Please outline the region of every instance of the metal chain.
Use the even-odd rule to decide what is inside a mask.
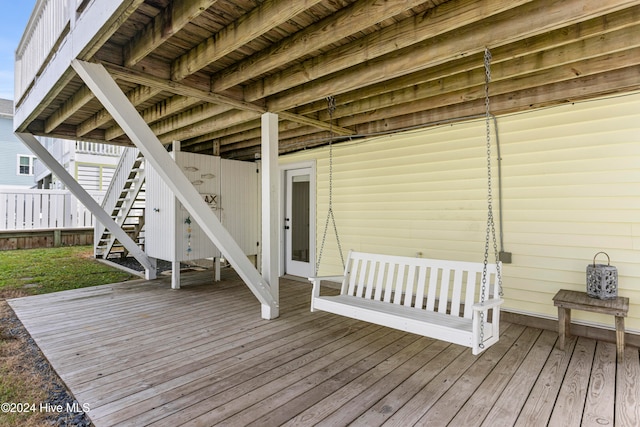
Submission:
[[[483,265],[481,295],[481,303],[484,305],[487,285],[488,263],[490,236],[491,231],[495,230],[493,226],[492,199],[491,154],[490,100],[489,93],[489,83],[491,80],[491,68],[490,70],[492,56],[488,48],[485,48],[484,57],[485,83],[485,119],[486,141],[487,165],[487,200],[488,204],[487,215],[487,222]],[[485,316],[484,311],[480,311],[480,339],[479,348],[484,349],[484,332]],[[495,233],[494,235],[494,247],[495,245]]]
[[[490,122],[491,118],[489,90],[489,83],[491,80],[491,63],[492,55],[488,48],[485,48],[485,73],[486,77],[485,92],[485,121],[487,148],[487,177],[488,181],[487,190],[488,207],[487,220],[487,232],[485,250],[485,267],[488,261],[488,257],[489,229],[490,229],[492,239],[494,256],[496,261],[496,278],[498,282],[498,292],[499,296],[503,297],[501,266],[499,262],[499,256],[493,211],[493,207],[491,161],[491,131]],[[484,281],[486,286],[486,272],[485,274]]]
[[[329,220],[331,219],[334,231],[343,269],[345,268],[345,263],[341,244],[333,210],[333,146],[332,144],[334,135],[333,134],[333,114],[336,108],[336,102],[334,96],[330,96],[326,98],[328,106],[327,107],[329,115],[329,130],[330,134],[329,145],[329,197],[328,210],[321,244],[315,271],[317,276],[321,261],[326,240],[327,232],[329,225]]]

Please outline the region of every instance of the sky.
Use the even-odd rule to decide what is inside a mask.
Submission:
[[[15,52],[23,33],[36,0],[0,0],[0,7],[3,17],[3,22],[0,28],[0,98],[14,100],[14,68]]]

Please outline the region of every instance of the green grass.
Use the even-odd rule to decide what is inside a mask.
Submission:
[[[130,274],[105,265],[92,258],[92,247],[83,246],[79,247],[67,247],[6,251],[0,251],[0,291],[20,290],[27,294],[40,294],[124,281],[137,277]]]
[[[97,262],[92,256],[93,248],[85,246],[6,251],[0,251],[0,319],[9,318],[10,309],[4,299],[34,294],[40,294],[124,281],[138,277]],[[5,402],[39,404],[46,401],[50,385],[48,381],[36,367],[31,353],[26,350],[26,344],[23,337],[14,337],[10,332],[11,324],[0,323],[0,403]],[[46,425],[51,425],[46,413],[37,410],[33,412],[13,413],[0,413],[0,427],[36,427]]]

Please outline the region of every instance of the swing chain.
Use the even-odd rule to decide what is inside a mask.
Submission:
[[[491,80],[491,64],[492,56],[489,49],[485,47],[485,72],[486,76],[485,93],[485,102],[486,118],[485,125],[486,129],[488,177],[488,199],[487,232],[488,233],[490,227],[494,254],[496,262],[498,289],[498,293],[501,298],[504,295],[502,285],[501,265],[498,261],[499,257],[496,234],[492,203],[493,203],[492,188],[491,161],[491,130],[490,121],[491,115],[490,108],[489,83]],[[488,262],[489,236],[487,233],[485,252],[485,267]],[[485,287],[486,285],[486,274],[485,276]]]
[[[329,220],[331,219],[342,264],[343,270],[345,266],[344,257],[333,210],[333,146],[332,144],[334,135],[333,130],[333,114],[336,108],[336,102],[334,96],[329,96],[326,98],[329,117],[329,131],[330,135],[329,144],[329,195],[328,210],[321,244],[317,262],[316,265],[316,276],[318,273],[326,240],[327,232],[329,225]]]
[[[487,220],[482,277],[481,298],[481,304],[484,304],[485,300],[487,285],[488,265],[488,261],[490,238],[490,233],[493,232],[494,247],[496,245],[495,234],[495,230],[493,226],[492,199],[491,155],[490,101],[489,92],[489,83],[491,80],[491,70],[490,68],[492,56],[488,48],[485,48],[484,55],[485,85],[485,118],[486,140],[487,166],[487,199],[488,203]],[[480,339],[479,348],[484,349],[484,333],[485,315],[484,311],[480,311]]]

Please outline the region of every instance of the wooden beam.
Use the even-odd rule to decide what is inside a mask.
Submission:
[[[82,86],[79,90],[49,117],[45,120],[45,132],[47,133],[51,132],[81,108],[94,98],[93,94],[86,86]]]
[[[482,52],[487,45],[492,49],[568,26],[581,20],[616,11],[637,2],[633,0],[613,3],[604,3],[599,0],[538,0],[493,16],[490,23],[486,20],[475,22],[470,19],[470,24],[457,30],[455,37],[445,34],[432,37],[412,46],[410,50],[395,50],[404,41],[397,31],[413,33],[422,30],[423,24],[403,21],[393,34],[376,34],[356,45],[347,45],[313,59],[313,63],[305,63],[300,66],[305,70],[293,68],[266,79],[263,86],[255,85],[246,89],[246,99],[250,101],[276,92],[287,91],[269,98],[268,108],[273,111],[286,110],[294,106],[311,102],[324,98],[327,93],[338,95],[358,88],[443,64],[456,59]],[[390,43],[386,50],[394,53],[376,59],[367,61],[372,54],[364,53],[370,47],[375,51]],[[350,58],[349,70],[335,73],[346,66],[343,57]],[[375,46],[367,44],[379,41]],[[360,64],[352,67],[353,62]]]
[[[441,34],[447,33],[511,9],[517,5],[529,3],[533,0],[518,0],[510,2],[502,0],[490,0],[483,3],[483,7],[479,8],[477,3],[464,0],[453,0],[442,4],[433,9],[433,13],[411,17],[342,46],[303,62],[289,67],[285,70],[269,76],[253,84],[248,85],[245,90],[245,99],[252,100],[263,98],[316,79],[354,66],[397,51],[406,47],[420,43]],[[385,74],[376,69],[379,78],[384,78]],[[413,62],[410,56],[405,61]],[[454,37],[448,39],[457,39],[458,34]],[[338,94],[331,91],[333,95]]]
[[[114,78],[152,87],[177,94],[198,99],[210,103],[226,105],[240,110],[253,111],[261,114],[267,111],[262,106],[211,92],[204,91],[176,81],[163,79],[141,71],[127,68],[112,64],[102,63]]]
[[[636,6],[556,30],[518,42],[492,49],[492,68],[496,71],[502,62],[512,60],[525,61],[527,56],[534,58],[532,54],[551,50],[580,41],[603,35],[610,38],[607,34],[617,31],[625,30],[629,41],[637,40],[634,36],[637,32],[629,27],[637,25],[640,20],[640,6]],[[463,81],[469,80],[464,74],[482,68],[482,52],[437,66],[409,74],[342,94],[337,99],[339,107],[333,116],[337,118],[348,115],[361,113],[369,109],[364,105],[373,105],[389,106],[391,101],[396,98],[398,91],[428,83],[449,89],[451,84],[457,83],[452,77],[456,76]],[[318,120],[327,120],[325,100],[320,100],[296,108],[297,113],[303,115],[319,112]],[[545,52],[545,57],[555,57],[563,63],[567,63],[566,53],[557,50],[555,56]],[[532,73],[539,65],[530,62],[526,67],[520,66]],[[546,59],[548,67],[554,66]],[[452,90],[461,89],[458,84]],[[449,82],[439,81],[449,78]],[[357,107],[353,104],[361,104],[361,108]]]
[[[214,4],[218,0],[174,0],[140,31],[136,34],[124,48],[124,65],[127,67],[132,67],[190,22]]]
[[[103,47],[103,46],[121,26],[140,6],[145,0],[126,0],[121,2],[116,12],[112,14],[106,24],[96,34],[91,41],[84,46],[77,56],[78,59],[85,60],[92,58],[95,53]],[[90,24],[94,24],[87,12],[94,8],[89,8],[79,17],[82,19],[87,19]]]
[[[263,306],[262,314],[277,313],[278,303],[273,298],[264,280],[229,233],[222,225],[216,215],[204,201],[196,189],[190,182],[119,88],[107,70],[101,65],[74,60],[71,64],[114,118],[126,132],[143,154],[147,162],[151,164],[169,188],[193,217],[214,245],[220,249],[239,275]]]
[[[316,4],[322,0],[266,0],[251,12],[243,16],[236,22],[232,23],[185,54],[173,61],[171,75],[173,81],[179,81],[234,51],[268,31],[282,24]]]
[[[194,125],[204,120],[215,120],[216,116],[226,113],[232,109],[228,106],[205,103],[193,107],[181,113],[165,119],[155,124],[151,125],[151,127],[155,134],[159,136],[172,132],[178,129]]]
[[[640,90],[640,65],[635,65],[624,68],[576,78],[547,85],[542,78],[538,86],[499,94],[494,93],[500,92],[499,83],[491,86],[491,112],[497,115],[505,114],[577,101],[626,91],[630,92]],[[361,116],[353,118],[359,136],[390,132],[423,126],[425,127],[440,123],[466,120],[483,116],[485,110],[484,99],[480,96],[476,99],[466,100],[461,94],[455,95],[444,94],[441,98],[432,98],[419,102],[413,103],[388,110],[371,120],[370,116]],[[326,143],[326,138],[318,134],[301,133],[299,136],[280,134],[280,154]],[[226,156],[238,159],[250,159],[259,149],[259,140],[256,137],[231,146],[223,146],[222,151]],[[629,58],[629,62],[633,63],[634,54],[628,51],[618,53]],[[605,68],[606,55],[597,61]],[[513,83],[508,80],[501,82],[508,85]],[[571,67],[567,67],[566,71],[571,74]],[[583,64],[591,65],[587,59]],[[482,88],[478,88],[478,93],[482,94]],[[556,72],[555,68],[546,72]]]
[[[146,109],[140,113],[144,120],[149,124],[159,121],[185,110],[194,105],[201,102],[199,99],[187,97],[180,95],[176,95],[166,99]],[[110,141],[124,134],[124,131],[116,124],[105,131],[105,136],[106,140]]]
[[[216,75],[211,77],[212,91],[221,91],[254,78],[286,64],[337,41],[343,39],[345,34],[354,34],[423,3],[425,0],[413,0],[382,2],[378,0],[361,0],[328,17],[255,54],[240,62],[224,69]]]
[[[562,66],[546,69],[517,78],[509,78],[491,81],[491,96],[495,96],[521,92],[525,90],[551,84],[572,81],[578,76],[586,77],[610,72],[637,64],[637,59],[640,54],[640,48],[634,49],[587,59]],[[411,114],[446,106],[456,105],[484,98],[483,71],[479,71],[476,75],[476,85],[471,85],[456,91],[432,91],[429,85],[424,85],[416,90],[416,95],[430,93],[434,96],[416,98],[410,93],[398,94],[397,104],[386,106],[372,105],[369,112],[356,114],[347,114],[342,120],[351,126],[356,126],[364,122],[389,120],[393,117]]]
[[[492,94],[500,94],[572,79],[576,77],[596,74],[630,66],[636,63],[640,53],[640,38],[631,38],[628,34],[640,34],[640,25],[597,36],[523,57],[500,62],[493,60],[491,68],[492,85]],[[436,76],[438,70],[426,70],[434,79],[416,86],[387,93],[383,96],[367,97],[355,102],[342,105],[334,112],[334,117],[344,117],[340,123],[344,126],[351,126],[361,121],[366,113],[366,120],[378,120],[393,112],[400,115],[483,97],[485,73],[481,58],[478,58],[477,69],[465,73],[441,77]],[[406,104],[405,110],[398,114],[402,104]],[[322,112],[320,118],[328,117],[328,113]],[[501,57],[497,54],[492,57],[497,60]],[[465,67],[468,61],[463,60]]]
[[[259,146],[261,134],[256,135],[254,130],[253,132],[246,134],[246,137],[241,139],[237,138],[224,139],[223,142],[222,152],[226,153],[233,151]],[[310,131],[310,128],[306,126],[301,126],[297,128],[279,132],[279,140],[282,142],[288,139],[309,135]],[[315,135],[309,139],[315,138],[316,136],[321,135],[322,143],[327,143],[329,136],[329,132],[323,132]]]
[[[111,116],[104,108],[88,119],[78,125],[76,133],[78,137],[82,137],[93,130],[107,123],[112,120]],[[146,86],[139,86],[125,94],[131,103],[135,106],[147,101],[161,92],[161,89],[153,88]]]
[[[188,140],[183,140],[184,147],[216,139],[247,132],[256,132],[256,137],[259,137],[261,133],[261,127],[259,122],[253,121],[255,122],[246,122],[220,130],[203,134]]]
[[[165,80],[137,70],[129,69],[112,64],[103,64],[115,78],[125,80],[139,84],[150,86],[185,96],[196,98],[209,103],[225,105],[232,108],[243,111],[248,111],[261,114],[267,112],[266,108],[256,104],[243,101],[223,95],[208,92],[171,80]],[[329,129],[330,124],[307,117],[283,111],[276,112],[289,120],[314,126],[323,129]],[[333,126],[334,133],[341,135],[349,135],[353,134],[353,130],[337,126]],[[233,124],[242,123],[240,121]],[[175,138],[180,140],[185,138]]]
[[[536,87],[491,97],[491,112],[497,115],[534,109],[603,96],[615,93],[634,91],[640,89],[640,64],[626,68]],[[402,116],[391,117],[384,120],[363,122],[357,126],[358,134],[367,135],[419,126],[426,126],[432,123],[437,123],[450,120],[459,120],[484,114],[484,99],[478,99],[444,107],[410,113]]]
[[[241,123],[259,119],[261,114],[251,111],[229,111],[229,112],[219,115],[214,118],[208,118],[185,128],[177,129],[171,132],[164,134],[159,138],[164,144],[175,140],[186,140],[200,135],[204,133],[212,132],[219,129],[223,129]]]
[[[141,249],[115,221],[95,200],[66,170],[40,143],[33,135],[26,133],[17,133],[16,135],[52,172],[55,175],[60,179],[80,202],[91,211],[94,216],[120,241],[129,252],[147,271],[146,276],[149,279],[155,278],[155,267],[153,263]]]

